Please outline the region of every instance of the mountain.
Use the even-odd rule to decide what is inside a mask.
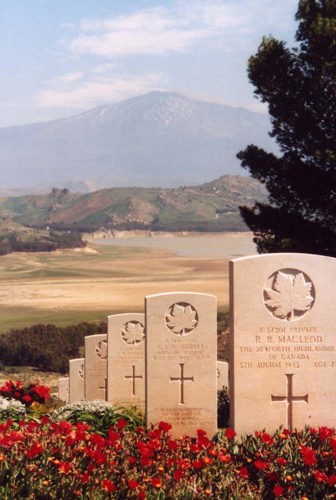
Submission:
[[[240,217],[238,207],[242,205],[252,205],[255,200],[266,201],[266,190],[259,182],[246,176],[223,176],[213,181],[197,186],[185,186],[177,188],[111,188],[88,193],[73,193],[66,189],[53,188],[49,194],[30,195],[0,199],[0,219],[7,228],[5,232],[17,231],[11,224],[20,224],[27,227],[73,230],[88,232],[96,231],[103,228],[103,231],[112,231],[118,229],[140,229],[174,231],[180,230],[215,231],[236,231],[247,229]]]
[[[267,132],[270,128],[268,117],[242,108],[237,108],[190,99],[174,93],[156,91],[115,104],[98,107],[70,118],[42,123],[0,129],[0,165],[1,189],[25,188],[27,192],[32,188],[50,189],[56,185],[75,190],[87,191],[112,186],[151,186],[174,187],[184,184],[200,184],[225,174],[232,175],[245,173],[236,157],[237,152],[251,143],[273,150],[275,146]]]

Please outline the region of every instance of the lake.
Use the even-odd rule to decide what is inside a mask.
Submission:
[[[190,235],[184,236],[178,235],[176,236],[171,233],[149,236],[137,235],[129,237],[125,236],[114,238],[99,238],[89,239],[90,242],[97,244],[110,245],[124,247],[163,248],[179,256],[188,257],[213,258],[213,259],[242,257],[248,255],[253,255],[257,253],[256,246],[253,242],[253,233],[243,232],[241,233],[228,233],[211,235],[205,234]]]

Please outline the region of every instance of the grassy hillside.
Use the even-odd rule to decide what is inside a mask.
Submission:
[[[47,195],[29,195],[17,197],[0,198],[0,218],[5,221],[29,227],[67,230],[94,231],[103,227],[110,230],[117,229],[141,229],[175,231],[179,230],[198,231],[234,231],[247,230],[239,214],[238,205],[251,205],[256,200],[263,201],[266,197],[266,193],[262,185],[250,178],[239,176],[224,176],[212,182],[197,186],[185,186],[177,188],[112,188],[84,194],[72,193],[66,189],[54,189]]]

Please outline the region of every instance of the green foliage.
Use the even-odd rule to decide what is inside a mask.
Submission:
[[[88,423],[92,431],[107,437],[110,427],[120,425],[120,421],[125,429],[134,431],[136,428],[144,425],[144,415],[135,407],[126,407],[114,405],[101,400],[93,401],[81,401],[67,404],[61,408],[53,412],[51,416],[52,420],[57,422],[65,420],[75,424],[82,422]]]
[[[4,255],[13,252],[49,252],[57,249],[74,248],[85,247],[85,242],[83,241],[79,232],[61,232],[51,231],[46,234],[36,231],[32,232],[28,236],[24,233],[16,231],[14,232],[0,234],[0,255]]]
[[[334,0],[300,0],[296,17],[299,24],[296,36],[298,45],[290,51],[284,43],[270,37],[264,38],[256,55],[250,57],[248,71],[249,79],[255,87],[255,95],[268,105],[272,126],[271,135],[276,138],[281,156],[268,153],[254,145],[249,146],[238,154],[244,168],[248,169],[254,178],[264,183],[269,193],[269,204],[257,203],[252,207],[241,206],[240,210],[244,220],[254,233],[259,253],[283,251],[305,252],[336,256],[336,71],[336,9]]]
[[[227,386],[222,389],[222,390],[218,391],[217,396],[217,422],[218,428],[224,428],[229,426],[230,408],[230,402],[229,395]]]
[[[68,362],[70,358],[80,357],[80,349],[84,342],[84,336],[106,332],[106,322],[99,323],[101,324],[89,323],[81,323],[77,325],[70,325],[66,327],[58,327],[54,325],[45,325],[41,324],[21,329],[12,329],[7,333],[0,336],[0,359],[5,365],[32,366],[44,370],[62,372],[68,372]]]

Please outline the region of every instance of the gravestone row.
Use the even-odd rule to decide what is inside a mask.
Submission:
[[[137,406],[145,412],[148,425],[163,420],[171,422],[176,435],[183,433],[193,434],[197,428],[202,428],[210,434],[214,434],[217,426],[217,384],[228,385],[227,365],[223,362],[217,365],[217,311],[216,298],[212,295],[193,293],[169,293],[150,296],[145,298],[145,314],[120,314],[108,316],[108,333],[85,337],[85,357],[69,361],[69,379],[59,379],[59,396],[65,401],[102,399],[117,405],[128,405]]]
[[[69,361],[69,379],[59,379],[59,392],[61,399],[68,400],[99,398],[115,403],[136,405],[145,411],[148,425],[164,420],[172,424],[175,435],[194,434],[197,428],[202,428],[212,435],[216,431],[217,405],[217,389],[227,385],[230,390],[230,424],[239,434],[250,433],[258,429],[272,431],[281,426],[290,429],[324,425],[335,426],[334,408],[336,401],[336,344],[335,340],[336,298],[336,259],[306,254],[274,254],[236,259],[230,262],[230,379],[228,384],[228,365],[216,360],[216,298],[208,294],[180,293],[159,294],[145,297],[145,313],[108,316],[108,334],[85,339],[85,358]]]

